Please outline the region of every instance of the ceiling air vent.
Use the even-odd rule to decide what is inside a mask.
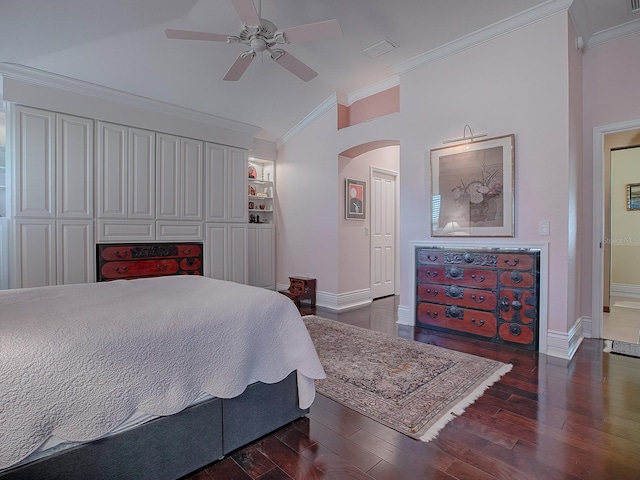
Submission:
[[[640,0],[630,0],[631,7],[631,11],[632,13],[639,12],[640,10]]]

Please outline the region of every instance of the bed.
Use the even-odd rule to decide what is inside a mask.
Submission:
[[[81,479],[122,478],[176,479],[201,467],[307,413],[315,395],[314,380],[324,378],[324,372],[298,310],[289,299],[275,292],[199,276],[183,275],[99,283],[9,290],[0,293],[0,479],[39,478]]]

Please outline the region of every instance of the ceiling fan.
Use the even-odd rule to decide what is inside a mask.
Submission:
[[[280,30],[271,22],[261,17],[252,0],[230,0],[243,25],[243,30],[236,36],[205,32],[170,29],[165,30],[166,36],[171,39],[214,41],[220,42],[244,44],[250,49],[242,52],[227,72],[223,79],[229,81],[238,81],[257,54],[267,51],[274,61],[301,79],[306,82],[316,77],[318,73],[279,46],[294,42],[302,42],[338,38],[342,36],[342,31],[337,19],[292,27]]]

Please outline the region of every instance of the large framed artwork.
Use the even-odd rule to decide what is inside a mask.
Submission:
[[[461,236],[484,237],[513,237],[515,233],[514,194],[514,134],[434,149],[430,151],[431,193],[431,236],[436,237]]]
[[[627,184],[627,210],[640,210],[640,183],[635,183],[633,184]]]
[[[364,220],[366,217],[366,183],[363,181],[346,178],[345,181],[345,219],[358,220]]]

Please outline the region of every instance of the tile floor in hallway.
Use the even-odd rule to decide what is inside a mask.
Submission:
[[[603,336],[605,339],[622,341],[630,343],[640,343],[640,299],[617,297],[612,296],[610,299],[610,313],[603,313]]]

